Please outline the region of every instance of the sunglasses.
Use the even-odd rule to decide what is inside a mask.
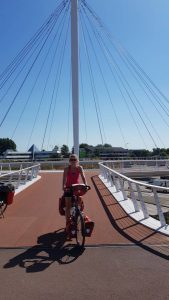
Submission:
[[[77,159],[71,159],[68,161],[77,161]]]

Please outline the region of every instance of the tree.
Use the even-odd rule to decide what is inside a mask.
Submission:
[[[155,156],[159,156],[160,154],[160,148],[153,148],[152,155]]]
[[[84,148],[84,150],[87,146],[88,147],[90,146],[86,143],[81,143],[79,146],[79,148]]]
[[[100,150],[97,148],[98,146],[94,148],[94,155],[95,157],[99,157],[100,155]]]
[[[112,149],[112,145],[110,144],[105,143],[103,146],[106,147],[111,147]]]
[[[131,150],[130,153],[131,153],[131,157],[142,158],[149,157],[150,156],[150,152],[148,150],[144,149],[134,149],[136,150]]]
[[[60,157],[60,153],[59,148],[56,144],[54,148],[53,148],[51,157],[54,158],[59,158]]]
[[[70,153],[69,150],[69,149],[67,145],[63,145],[61,148],[61,153],[64,158],[68,157]]]
[[[92,157],[93,155],[94,150],[94,146],[90,145],[89,145],[86,143],[81,143],[79,146],[79,148],[84,150],[83,155],[81,150],[80,153],[81,157]]]
[[[59,149],[59,148],[56,144],[52,151],[57,153]]]
[[[1,154],[7,150],[9,149],[10,150],[16,151],[16,145],[14,141],[8,138],[0,138],[0,152]]]

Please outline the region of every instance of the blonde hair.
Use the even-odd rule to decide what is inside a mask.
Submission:
[[[77,155],[75,154],[71,154],[69,157],[69,161],[73,158],[77,160],[78,164],[79,162],[79,160]]]

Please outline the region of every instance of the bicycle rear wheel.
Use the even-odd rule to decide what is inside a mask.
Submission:
[[[4,215],[3,214],[5,211],[7,207],[7,203],[5,203],[2,201],[0,201],[0,217]]]
[[[85,241],[85,223],[81,212],[79,211],[81,210],[78,210],[76,216],[76,220],[75,225],[76,223],[76,241],[78,246],[83,247],[84,247]]]

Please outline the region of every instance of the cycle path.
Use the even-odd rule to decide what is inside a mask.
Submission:
[[[59,215],[58,208],[58,200],[62,193],[61,187],[62,185],[62,173],[42,173],[42,178],[31,186],[15,196],[13,205],[9,206],[5,214],[5,218],[0,220],[0,247],[31,247],[40,243],[43,238],[52,237],[52,240],[59,237],[58,233],[63,232],[65,224],[65,218]],[[86,239],[86,245],[96,246],[105,245],[130,245],[137,244],[151,251],[157,252],[167,257],[169,252],[168,248],[169,242],[169,238],[139,224],[126,214],[104,185],[100,180],[96,171],[86,171],[86,176],[91,189],[84,197],[85,208],[85,212],[95,223],[95,227],[92,236]]]
[[[58,202],[59,198],[62,194],[61,185],[62,187],[62,173],[42,173],[42,178],[31,186],[15,196],[13,204],[7,208],[4,219],[0,218],[0,247],[17,247],[32,246],[36,244],[39,236],[57,231],[63,229],[65,226],[65,218],[59,215],[58,208]],[[128,242],[122,237],[116,233],[107,217],[93,184],[92,179],[93,176],[97,175],[97,172],[86,172],[86,175],[89,185],[91,185],[91,190],[83,197],[85,205],[85,213],[95,222],[95,226],[92,237],[86,239],[87,244],[110,244],[118,242],[124,243]]]
[[[70,242],[66,242],[63,230],[65,219],[58,214],[58,198],[61,193],[62,174],[56,173],[43,174],[42,179],[15,197],[15,202],[6,211],[4,219],[0,219],[0,254],[1,299],[31,299],[66,299],[104,299],[168,299],[169,291],[168,286],[169,270],[168,266],[169,255],[168,238],[151,230],[137,223],[124,212],[98,177],[96,172],[85,172],[89,183],[93,189],[84,197],[86,213],[96,222],[92,237],[87,239],[87,247],[82,251]],[[3,249],[3,247],[14,247],[14,249]],[[27,249],[22,249],[25,245]]]
[[[66,300],[64,299],[79,300],[87,299],[108,300],[133,300],[168,299],[169,293],[168,281],[169,277],[169,261],[144,250],[137,246],[117,246],[109,248],[102,247],[86,249],[82,254],[76,251],[65,249],[61,250],[53,248],[52,253],[51,252],[34,248],[28,249],[14,249],[0,250],[1,300],[24,300],[31,299],[50,300],[57,299]]]

